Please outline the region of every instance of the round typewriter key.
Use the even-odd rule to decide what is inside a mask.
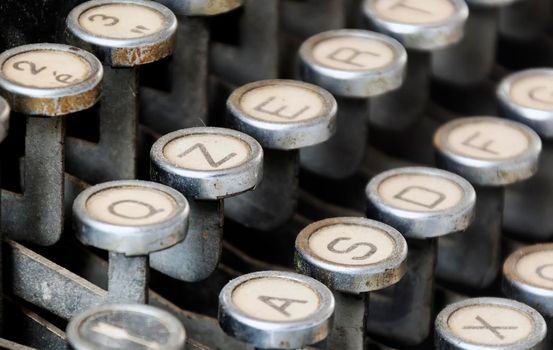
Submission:
[[[235,90],[227,100],[227,125],[254,137],[264,147],[264,179],[254,191],[237,197],[228,201],[227,212],[232,218],[247,226],[263,230],[275,229],[285,223],[294,213],[297,195],[298,149],[324,142],[335,132],[336,101],[328,92],[314,85],[292,80],[264,80],[245,85]]]
[[[67,18],[67,40],[73,44],[93,52],[104,62],[104,91],[100,108],[100,129],[99,142],[96,144],[73,137],[67,139],[67,162],[69,172],[90,183],[95,183],[113,180],[136,178],[138,114],[138,66],[161,60],[173,52],[177,26],[177,18],[168,8],[153,1],[135,0],[92,0],[79,5],[70,12]]]
[[[140,350],[152,349],[181,350],[185,349],[186,332],[180,321],[174,316],[168,312],[148,305],[128,304],[108,304],[95,307],[79,314],[70,321],[67,327],[67,338],[72,350],[96,350],[100,349],[111,350]]]
[[[296,240],[296,252],[295,263],[297,271],[314,278],[328,286],[333,292],[336,301],[333,329],[329,337],[329,347],[333,349],[364,349],[365,333],[369,300],[369,292],[385,288],[398,282],[406,271],[405,260],[407,256],[407,244],[399,232],[387,225],[369,219],[352,217],[341,217],[318,221],[308,226],[300,232]]]
[[[83,244],[110,251],[108,299],[113,302],[131,302],[146,303],[147,297],[148,255],[153,252],[169,248],[185,238],[188,226],[189,205],[183,195],[169,187],[155,183],[135,180],[123,180],[104,183],[88,188],[77,197],[73,206],[73,213],[77,237]]]
[[[210,16],[219,15],[241,7],[246,1],[242,0],[169,0],[159,0],[158,2],[162,3],[171,8],[176,13],[179,15],[190,16]]]
[[[190,198],[191,212],[189,233],[187,239],[174,247],[151,255],[151,264],[153,268],[174,278],[186,281],[197,281],[207,278],[217,267],[222,247],[222,221],[223,199],[234,196],[253,189],[262,179],[263,150],[257,141],[245,134],[234,130],[210,127],[200,127],[180,130],[161,137],[151,148],[151,176],[153,180],[171,186]]]
[[[42,245],[52,245],[58,241],[63,231],[64,164],[65,118],[59,117],[91,108],[100,98],[103,69],[101,63],[91,54],[75,47],[57,44],[33,44],[12,48],[0,54],[0,93],[6,100],[14,112],[22,114],[26,119],[24,169],[21,182],[25,184],[23,194],[9,191],[4,192],[4,210],[3,231],[12,239],[23,240]]]
[[[463,36],[465,24],[468,16],[468,9],[464,0],[364,0],[362,10],[369,28],[388,35],[396,39],[406,47],[408,56],[407,67],[407,74],[401,88],[388,95],[377,98],[372,105],[371,122],[385,131],[410,130],[425,113],[429,98],[431,61],[433,53],[456,44]],[[388,140],[381,146],[386,149],[398,147],[395,143],[405,140]],[[389,137],[401,137],[392,133]]]
[[[553,69],[531,69],[509,75],[499,85],[497,89],[497,96],[502,116],[518,121],[529,126],[541,136],[543,144],[538,170],[532,179],[513,186],[507,189],[505,203],[505,225],[511,232],[526,239],[530,238],[540,241],[546,240],[553,236],[553,219],[549,214],[549,210],[553,205],[553,188],[550,179],[550,175],[553,164],[553,146],[550,140],[553,139]]]
[[[219,296],[219,322],[221,327],[226,333],[258,348],[289,349],[300,348],[324,340],[328,335],[334,310],[334,299],[331,292],[322,284],[311,278],[297,274],[286,272],[266,271],[247,274],[230,281],[222,290]]]
[[[508,257],[503,266],[503,291],[506,296],[517,300],[533,307],[540,312],[545,319],[548,325],[548,330],[553,324],[553,244],[539,244],[520,248]],[[551,347],[552,341],[551,335],[547,336],[547,344]]]
[[[534,131],[519,123],[492,117],[475,117],[458,119],[443,125],[434,135],[434,142],[437,152],[437,160],[441,167],[459,174],[464,177],[476,187],[477,199],[475,220],[469,229],[463,233],[448,237],[440,241],[440,258],[438,262],[438,274],[441,279],[461,287],[482,288],[489,286],[496,277],[500,267],[500,246],[502,215],[504,196],[504,187],[527,179],[536,172],[541,146],[541,141]]]
[[[463,38],[456,44],[438,52],[433,56],[432,69],[433,75],[441,81],[447,83],[460,86],[468,86],[482,83],[489,75],[495,62],[495,55],[497,36],[499,25],[499,10],[519,0],[466,0],[470,13],[466,25],[466,29]]]
[[[497,298],[474,298],[451,304],[439,313],[436,320],[436,329],[435,342],[436,348],[441,350],[450,349],[503,349],[507,350],[524,349],[536,349],[541,348],[546,332],[546,325],[542,315],[526,305],[513,300]]]
[[[299,52],[302,79],[320,86],[337,96],[338,108],[337,132],[330,140],[317,146],[302,150],[301,159],[302,165],[313,173],[332,179],[343,179],[355,173],[361,163],[365,153],[367,134],[367,116],[369,112],[369,98],[398,89],[402,83],[407,59],[405,50],[396,40],[380,34],[361,30],[332,30],[314,35],[303,43]]]
[[[429,335],[431,328],[431,307],[433,302],[435,265],[438,240],[453,233],[465,230],[473,219],[476,196],[473,187],[464,179],[454,174],[439,169],[419,167],[406,167],[383,172],[372,179],[367,185],[366,194],[368,203],[367,210],[368,217],[381,221],[399,230],[407,240],[409,252],[407,262],[407,271],[403,279],[393,286],[376,293],[380,296],[371,303],[371,314],[368,321],[369,334],[373,334],[406,346],[418,345]]]

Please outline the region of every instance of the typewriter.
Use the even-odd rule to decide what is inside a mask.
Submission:
[[[553,122],[553,1],[544,0],[3,0],[0,5],[1,268],[0,349],[109,350],[243,349],[418,350],[427,349],[506,350],[553,349]]]

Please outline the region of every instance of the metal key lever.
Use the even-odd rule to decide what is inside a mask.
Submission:
[[[205,279],[215,270],[219,262],[222,246],[223,220],[223,199],[251,190],[261,181],[262,173],[263,151],[257,141],[245,134],[229,129],[207,127],[185,129],[165,135],[154,144],[151,151],[151,178],[172,187],[189,197],[191,204],[191,213],[189,233],[187,239],[171,248],[151,255],[151,264],[153,268],[176,279],[192,282]]]
[[[265,148],[264,167],[264,178],[254,191],[236,197],[228,201],[228,213],[231,218],[246,226],[266,231],[275,229],[285,224],[292,217],[296,206],[298,185],[297,174],[299,170],[299,149],[322,143],[335,132],[336,101],[328,92],[313,85],[293,80],[265,80],[244,85],[233,92],[227,102],[227,124],[255,138]]]
[[[171,54],[174,48],[177,25],[176,17],[168,8],[154,2],[138,0],[92,0],[79,5],[70,12],[67,19],[68,41],[75,45],[89,50],[102,59],[104,66],[104,91],[100,107],[100,127],[99,140],[97,144],[71,137],[67,139],[67,167],[69,172],[88,182],[93,184],[105,181],[136,178],[138,103],[138,66],[161,60]]]
[[[109,251],[108,302],[147,303],[148,299],[147,293],[149,276],[148,255],[155,251],[166,249],[182,241],[186,237],[188,226],[189,207],[185,198],[178,192],[166,186],[155,183],[135,180],[121,180],[101,184],[88,188],[77,197],[73,206],[73,213],[77,238],[84,244]]]
[[[108,304],[95,307],[79,314],[70,321],[67,327],[67,335],[71,350],[94,350],[103,349],[108,350],[112,349],[125,350],[141,349],[156,350],[185,350],[186,334],[185,329],[179,320],[169,312],[149,305],[123,304]]]
[[[65,115],[90,108],[99,100],[103,70],[99,61],[89,53],[74,47],[56,44],[34,44],[17,47],[4,52],[0,56],[3,68],[0,74],[0,92],[8,101],[14,111],[26,115],[27,121],[25,141],[25,166],[23,170],[23,194],[4,191],[3,210],[3,225],[5,234],[10,238],[27,241],[42,245],[51,245],[57,242],[63,230],[64,160]]]
[[[367,348],[366,330],[369,314],[369,292],[385,288],[398,282],[406,271],[407,244],[401,234],[391,227],[369,219],[350,217],[341,217],[318,221],[308,226],[299,233],[296,242],[295,266],[298,272],[317,279],[332,290],[335,300],[335,315],[332,329],[328,341],[329,349],[358,350]]]
[[[402,83],[407,58],[404,48],[396,41],[380,34],[359,30],[336,30],[318,34],[305,41],[299,50],[301,78],[327,89],[337,97],[338,108],[337,129],[336,134],[324,143],[302,150],[302,166],[315,174],[332,179],[343,179],[353,175],[360,165],[365,154],[367,135],[367,124],[369,112],[369,98],[397,89]]]
[[[525,240],[545,241],[553,237],[553,219],[550,214],[550,210],[553,206],[553,185],[550,180],[553,163],[553,145],[551,141],[553,137],[553,101],[550,94],[553,90],[553,69],[530,69],[511,74],[501,81],[496,92],[501,116],[520,122],[530,127],[541,136],[543,149],[541,153],[537,172],[531,179],[509,187],[505,193],[504,224],[510,234]]]
[[[177,30],[177,42],[170,65],[170,91],[166,92],[150,88],[143,88],[141,102],[141,118],[142,122],[158,132],[165,133],[192,126],[205,125],[207,121],[208,103],[207,89],[208,85],[208,63],[210,38],[209,17],[229,12],[243,5],[244,0],[223,0],[214,2],[209,0],[158,0],[176,14],[179,24]]]
[[[445,237],[440,240],[437,270],[440,279],[463,288],[483,289],[489,286],[497,277],[500,267],[502,209],[504,194],[504,187],[530,178],[537,170],[539,155],[541,151],[541,142],[537,134],[527,127],[519,123],[492,117],[474,117],[457,119],[441,126],[433,137],[438,166],[463,176],[475,186],[477,192],[475,220],[464,233]]]
[[[388,170],[373,178],[366,187],[367,205],[367,216],[386,223],[398,229],[407,239],[409,253],[406,264],[407,272],[399,282],[391,287],[375,293],[371,299],[368,326],[369,334],[377,339],[384,339],[386,343],[402,347],[419,345],[431,334],[432,309],[438,237],[443,237],[466,229],[472,221],[476,196],[474,189],[466,180],[452,173],[433,168],[415,167]]]
[[[545,342],[546,346],[551,347],[553,343],[553,334],[550,333],[553,326],[553,272],[553,244],[540,244],[521,248],[512,253],[505,261],[503,268],[503,274],[502,289],[504,294],[508,297],[524,303],[536,309],[544,318],[547,324],[548,332]]]
[[[235,86],[262,79],[276,79],[279,75],[279,20],[280,4],[278,0],[266,0],[262,1],[252,0],[244,0],[243,8],[237,25],[239,33],[239,45],[234,45],[213,41],[210,48],[210,73]]]
[[[423,119],[427,110],[430,97],[431,60],[434,54],[459,42],[463,36],[469,9],[463,0],[403,0],[397,1],[365,0],[362,9],[367,27],[395,38],[406,47],[408,57],[405,78],[402,85],[395,91],[375,98],[371,106],[370,123],[378,129],[374,132],[379,136],[372,139],[372,143],[390,154],[400,154],[404,157],[422,163],[432,159],[432,149],[429,143],[425,149],[422,142],[411,142],[406,140],[425,133]],[[415,145],[425,150],[419,153],[431,153],[426,157],[412,150]],[[422,135],[421,140],[428,139]],[[448,69],[456,69],[454,65]]]
[[[484,81],[490,75],[495,59],[495,52],[499,21],[499,9],[519,0],[466,0],[470,13],[463,38],[456,44],[443,50],[436,52],[432,59],[432,73],[435,78],[448,84],[462,86],[475,85]]]
[[[229,282],[221,291],[219,298],[219,322],[222,329],[228,334],[259,349],[298,349],[324,340],[328,335],[334,310],[334,298],[329,290],[322,284],[312,278],[289,272],[265,271],[241,276]]]
[[[488,350],[500,348],[506,350],[534,350],[543,349],[543,341],[547,331],[544,319],[537,311],[526,305],[516,301],[508,299],[483,297],[479,298],[469,299],[452,304],[448,306],[438,314],[435,324],[435,345],[437,350],[464,350],[475,349]]]

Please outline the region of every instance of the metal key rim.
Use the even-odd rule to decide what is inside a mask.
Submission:
[[[448,170],[453,171],[464,177],[472,183],[483,186],[502,186],[510,184],[530,178],[537,170],[539,157],[542,147],[542,142],[538,135],[530,128],[520,123],[495,117],[479,116],[474,117],[467,117],[451,121],[441,126],[434,135],[433,141],[439,160]],[[503,124],[517,129],[527,136],[529,147],[525,152],[511,158],[498,160],[478,159],[462,155],[449,150],[447,137],[453,129],[467,122],[487,122]]]
[[[506,259],[503,265],[503,289],[509,292],[508,296],[523,301],[529,305],[533,306],[543,312],[547,312],[549,315],[553,315],[553,290],[536,285],[520,276],[516,271],[518,262],[527,255],[538,252],[549,251],[553,251],[553,243],[546,243],[523,247],[517,250]]]
[[[336,217],[315,222],[304,228],[298,235],[295,242],[296,254],[296,266],[299,271],[321,281],[331,289],[349,293],[363,293],[381,289],[397,283],[407,271],[406,261],[408,250],[407,244],[401,233],[389,225],[370,219],[359,217]],[[309,246],[309,238],[320,229],[340,224],[364,226],[384,232],[392,239],[394,246],[393,251],[387,259],[372,264],[351,266],[328,261],[316,254]]]
[[[527,77],[542,76],[544,75],[553,77],[553,70],[549,68],[534,68],[521,71],[510,75],[501,81],[496,90],[496,93],[500,106],[504,112],[506,117],[528,125],[539,134],[546,138],[553,138],[553,111],[549,111],[541,109],[523,106],[513,101],[510,95],[511,87],[519,80]]]
[[[476,193],[472,185],[465,179],[451,172],[435,168],[421,167],[404,167],[382,172],[369,181],[365,191],[369,209],[377,211],[379,219],[385,219],[386,223],[399,230],[406,238],[424,239],[438,237],[466,229],[472,221],[476,199]],[[434,176],[444,178],[458,185],[463,193],[463,198],[454,206],[446,209],[432,212],[428,211],[417,211],[398,208],[387,203],[381,198],[378,190],[382,182],[389,178],[406,174]]]
[[[277,271],[263,271],[243,275],[230,281],[221,291],[219,295],[219,318],[221,327],[227,332],[244,341],[253,341],[248,336],[254,334],[258,335],[252,344],[257,346],[279,348],[279,339],[287,339],[290,343],[290,349],[302,347],[323,340],[330,330],[331,321],[334,310],[334,297],[328,288],[318,281],[310,277],[291,272]],[[265,278],[287,279],[311,288],[319,297],[319,306],[315,313],[303,319],[292,321],[268,321],[256,318],[246,314],[237,307],[232,300],[232,296],[235,289],[244,283],[252,280]]]
[[[61,98],[69,96],[77,97],[97,88],[102,81],[103,71],[103,67],[97,58],[89,52],[76,47],[62,44],[41,43],[39,44],[32,44],[20,46],[7,50],[0,54],[0,67],[10,58],[16,55],[32,51],[58,51],[67,52],[78,56],[83,59],[89,64],[91,71],[91,75],[85,80],[76,84],[67,87],[49,88],[28,87],[20,85],[6,78],[0,69],[0,86],[7,91],[13,94],[33,98]]]
[[[409,24],[396,22],[381,18],[374,8],[375,0],[365,0],[362,9],[367,20],[381,31],[399,40],[404,45],[410,49],[430,51],[446,47],[456,43],[462,39],[464,32],[464,26],[469,14],[468,5],[462,0],[450,0],[455,9],[451,17],[431,24]]]
[[[179,192],[167,186],[153,182],[138,180],[121,180],[107,182],[90,187],[80,193],[73,203],[74,226],[77,237],[83,244],[110,251],[123,253],[129,256],[138,255],[146,255],[152,252],[165,249],[183,240],[186,236],[188,228],[188,220],[190,208],[186,198]],[[148,188],[165,193],[175,201],[176,209],[172,216],[158,223],[135,226],[113,224],[104,222],[90,216],[86,210],[87,201],[95,194],[108,189],[120,188],[123,187],[135,187]]]
[[[159,60],[171,54],[173,49],[177,27],[177,20],[173,12],[166,7],[158,3],[152,1],[138,0],[93,0],[81,4],[75,7],[69,14],[66,21],[69,32],[75,38],[69,38],[78,41],[95,52],[99,52],[102,56],[110,59],[110,63],[116,66],[131,66],[149,63]],[[141,37],[124,39],[112,38],[93,34],[83,29],[79,23],[79,19],[82,13],[94,8],[111,4],[126,4],[146,7],[158,12],[164,18],[164,25],[162,29],[155,33]],[[134,53],[144,53],[143,58],[132,57]]]
[[[337,114],[337,103],[334,97],[327,91],[315,85],[295,80],[275,79],[257,81],[246,84],[233,91],[227,100],[228,122],[234,127],[252,136],[261,143],[263,147],[285,150],[291,150],[314,145],[326,141],[334,134]],[[323,98],[323,109],[322,113],[312,118],[295,122],[273,122],[252,117],[243,112],[241,105],[242,96],[259,87],[286,85],[309,90]]]
[[[68,324],[66,333],[70,343],[76,350],[97,350],[97,344],[93,344],[81,338],[80,326],[89,318],[94,316],[99,313],[114,311],[132,312],[153,317],[159,320],[162,324],[166,326],[171,335],[169,344],[164,344],[164,349],[171,350],[181,350],[186,340],[186,331],[178,319],[168,312],[148,305],[132,304],[105,304],[92,308],[74,317]]]
[[[159,181],[197,199],[215,200],[238,194],[255,187],[261,179],[263,171],[263,149],[255,139],[241,132],[230,129],[214,127],[198,127],[179,130],[165,135],[158,139],[152,147],[150,152],[152,179]],[[243,142],[249,146],[250,152],[249,158],[241,164],[221,170],[197,170],[182,168],[175,165],[165,157],[164,150],[167,144],[176,139],[195,134],[206,135],[213,134],[233,137]]]
[[[407,54],[404,47],[395,39],[382,34],[365,30],[349,29],[339,29],[320,33],[312,36],[302,43],[299,52],[303,79],[327,89],[334,94],[345,97],[366,98],[383,94],[399,88],[403,81],[407,59]],[[314,48],[320,41],[345,36],[351,36],[365,38],[381,42],[390,47],[394,54],[394,60],[386,66],[369,71],[347,71],[329,67],[319,63],[312,54]]]
[[[442,310],[437,316],[435,321],[436,333],[436,339],[449,345],[449,349],[468,350],[484,350],[498,348],[506,350],[523,350],[530,349],[539,344],[545,337],[547,329],[544,318],[535,310],[527,305],[514,300],[492,297],[479,297],[481,298],[466,299],[449,305]],[[498,346],[492,346],[480,344],[472,344],[457,336],[451,331],[448,325],[449,317],[454,313],[462,308],[476,305],[487,305],[502,306],[520,312],[525,313],[533,322],[534,329],[530,336],[521,342],[514,344]]]

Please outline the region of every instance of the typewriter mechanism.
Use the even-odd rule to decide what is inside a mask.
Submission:
[[[339,350],[553,350],[553,0],[1,0],[0,5],[0,138],[1,200],[0,231],[0,350],[253,350],[258,349]]]

